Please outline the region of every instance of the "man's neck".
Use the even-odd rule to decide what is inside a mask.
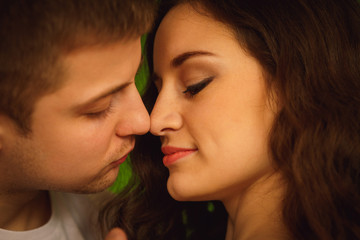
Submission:
[[[35,229],[40,227],[46,223],[50,219],[51,213],[51,207],[49,195],[48,191],[37,191],[35,192],[7,193],[6,194],[0,193],[0,228],[13,231],[23,231]]]

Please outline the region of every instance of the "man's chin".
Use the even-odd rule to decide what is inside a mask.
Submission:
[[[107,189],[113,185],[116,180],[117,176],[118,175],[113,175],[109,174],[111,175],[106,176],[106,178],[98,179],[97,181],[93,181],[93,182],[87,185],[79,187],[78,189],[74,189],[74,192],[83,194],[87,194],[98,193],[103,191]]]

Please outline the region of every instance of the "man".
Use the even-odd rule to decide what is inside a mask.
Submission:
[[[86,196],[72,193],[94,193],[103,191],[115,181],[120,166],[134,146],[134,135],[145,134],[149,129],[149,117],[135,86],[134,79],[141,60],[140,36],[151,28],[156,4],[149,0],[3,0],[0,4],[0,180],[0,239],[97,239],[96,226],[89,225],[96,213],[96,209]]]

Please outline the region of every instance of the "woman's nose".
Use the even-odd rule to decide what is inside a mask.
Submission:
[[[171,131],[175,131],[181,128],[183,123],[180,111],[178,111],[179,107],[179,103],[177,103],[176,99],[169,94],[165,92],[161,92],[158,96],[150,116],[150,132],[154,135],[160,136],[164,136],[167,132]]]

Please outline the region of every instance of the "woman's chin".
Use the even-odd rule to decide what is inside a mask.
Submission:
[[[177,187],[172,185],[168,183],[167,188],[170,195],[174,200],[179,201],[204,201],[208,200],[206,199],[199,194],[199,191],[193,191],[189,189],[184,188],[184,186],[180,187]]]

